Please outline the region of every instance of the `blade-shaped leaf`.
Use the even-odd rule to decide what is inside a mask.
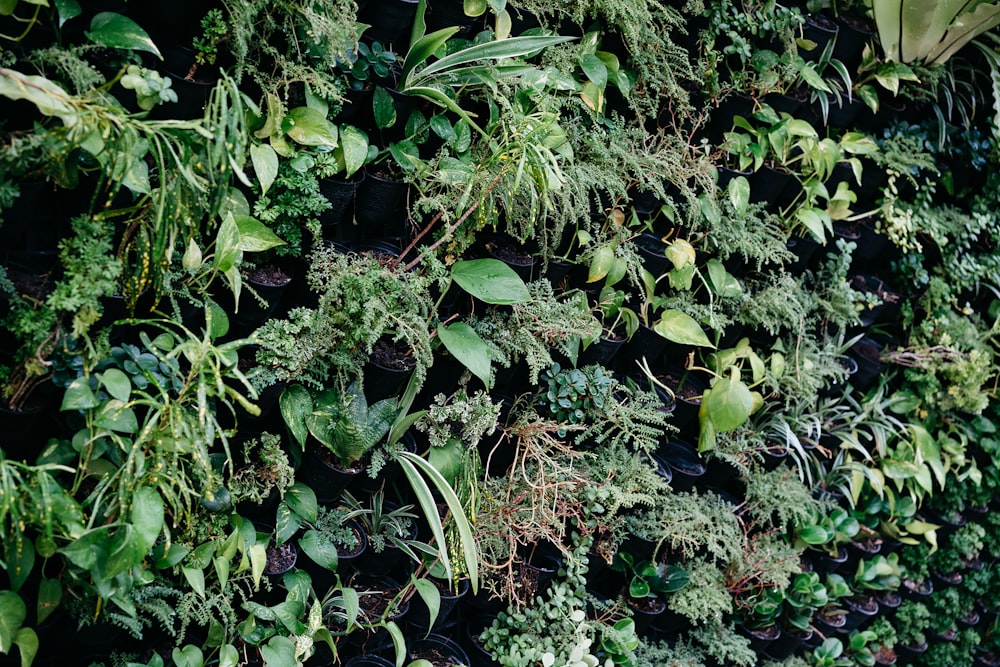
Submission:
[[[462,363],[488,387],[490,383],[490,368],[491,364],[489,348],[479,335],[466,322],[457,322],[447,326],[438,327],[438,335],[447,350]]]

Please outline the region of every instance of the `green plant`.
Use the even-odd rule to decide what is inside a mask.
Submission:
[[[406,345],[414,362],[414,376],[421,384],[432,361],[429,326],[433,305],[427,287],[427,279],[413,273],[393,270],[369,255],[339,254],[332,248],[320,247],[314,251],[307,279],[311,288],[319,297],[315,308],[298,307],[290,310],[286,319],[270,319],[254,334],[261,346],[256,356],[263,368],[255,380],[259,386],[266,386],[276,381],[296,381],[314,389],[324,387],[331,376],[337,376],[345,385],[362,376],[363,365],[380,339],[386,338]]]
[[[635,562],[634,558],[631,553],[619,551],[615,554],[615,559],[610,566],[613,570],[631,575],[627,591],[629,596],[633,598],[660,597],[680,590],[689,583],[690,578],[682,568],[676,565],[663,563],[655,563],[648,561]]]
[[[926,640],[925,631],[928,627],[931,619],[930,611],[925,603],[913,600],[904,600],[898,609],[893,620],[893,626],[896,631],[898,643],[903,646],[923,644]]]
[[[789,587],[785,592],[785,622],[790,626],[804,631],[809,628],[812,616],[816,610],[826,606],[829,601],[829,593],[816,572],[802,572],[794,577]]]
[[[370,43],[358,42],[355,48],[336,61],[336,68],[346,81],[349,89],[356,90],[362,90],[373,84],[372,78],[388,79],[394,68],[398,68],[398,57],[393,51],[376,40]]]
[[[249,465],[234,472],[227,485],[229,491],[236,502],[244,501],[252,503],[260,503],[274,492],[281,496],[294,484],[294,470],[287,454],[282,446],[282,437],[264,432],[258,437],[246,441],[242,447]]]
[[[299,446],[305,449],[309,434],[330,451],[339,467],[347,469],[354,467],[374,447],[385,438],[397,416],[399,408],[397,398],[388,398],[369,405],[358,382],[353,382],[344,390],[332,388],[312,393],[301,385],[292,385],[284,390],[281,401],[282,414],[289,429]]]
[[[975,37],[1000,23],[1000,6],[981,0],[971,3],[949,3],[945,4],[921,2],[908,4],[905,12],[901,11],[903,4],[900,0],[873,0],[872,11],[879,34],[881,45],[887,60],[907,63],[918,60],[939,64],[944,62]]]
[[[544,393],[539,396],[539,400],[554,420],[572,425],[584,423],[589,412],[600,412],[603,408],[606,400],[610,400],[611,377],[607,375],[601,366],[591,366],[584,369],[562,369],[556,362],[551,368],[543,373],[542,379],[545,384]],[[565,437],[565,429],[559,434]]]
[[[906,574],[905,568],[901,567],[898,562],[899,558],[897,553],[891,553],[887,556],[879,554],[870,559],[860,561],[854,576],[853,585],[856,590],[873,591],[893,591],[900,587],[902,579]]]

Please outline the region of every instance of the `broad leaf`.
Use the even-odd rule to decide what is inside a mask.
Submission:
[[[288,111],[282,122],[282,129],[293,141],[306,146],[321,146],[331,148],[335,148],[338,144],[337,128],[327,120],[325,116],[315,109],[308,107],[297,107]]]
[[[312,561],[321,567],[331,571],[336,571],[338,563],[338,552],[336,547],[328,537],[316,530],[308,530],[298,541],[298,545]]]
[[[509,305],[529,301],[531,296],[523,280],[508,266],[499,260],[491,258],[457,261],[452,268],[452,277],[459,286],[472,295],[486,303],[498,305]]]
[[[84,34],[95,43],[107,47],[138,51],[144,51],[154,54],[162,60],[162,56],[146,31],[131,19],[120,14],[112,12],[102,12],[95,15],[91,22],[90,30]]]
[[[0,591],[0,653],[8,654],[13,646],[16,635],[27,615],[27,608],[21,597],[13,591]]]
[[[350,125],[342,125],[340,131],[340,147],[343,156],[345,177],[350,177],[362,167],[367,159],[369,143],[367,135],[361,130]]]
[[[278,156],[272,147],[266,144],[255,144],[250,147],[250,156],[254,171],[261,185],[262,194],[266,194],[269,188],[274,182],[278,173]]]
[[[217,269],[223,273],[234,268],[240,261],[242,255],[239,228],[232,213],[226,215],[218,230],[216,239],[215,258],[214,262]]]
[[[279,400],[280,411],[285,422],[299,446],[304,448],[308,437],[308,429],[306,425],[305,416],[311,413],[313,409],[313,402],[308,390],[298,384],[287,387],[282,393]]]
[[[151,549],[164,525],[165,510],[163,500],[156,489],[144,486],[137,489],[133,495],[131,520],[139,538],[144,545],[144,551]]]
[[[660,318],[652,327],[658,334],[673,342],[684,345],[693,345],[703,347],[714,347],[707,337],[699,324],[693,318],[679,310],[670,309],[663,312]]]
[[[38,595],[36,607],[36,616],[38,624],[44,622],[59,605],[62,597],[62,587],[61,582],[57,579],[43,578],[39,585]]]
[[[285,242],[261,222],[250,216],[233,216],[239,232],[239,239],[241,250],[245,252],[262,252],[285,244]]]
[[[710,389],[705,392],[698,412],[710,419],[716,430],[722,432],[732,430],[742,425],[749,417],[753,408],[753,399],[750,391],[746,385],[741,381],[728,378],[718,378]]]
[[[81,376],[72,381],[65,393],[62,401],[61,410],[84,410],[96,408],[100,403],[94,393],[91,389],[87,378]]]
[[[439,326],[437,333],[446,349],[488,387],[490,386],[490,370],[491,364],[489,348],[479,335],[467,323],[457,322],[447,326]]]

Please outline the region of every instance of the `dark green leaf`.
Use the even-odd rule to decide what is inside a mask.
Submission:
[[[312,146],[322,146],[334,149],[338,144],[337,128],[331,123],[318,111],[309,107],[297,107],[289,111],[282,123],[282,128],[290,138],[301,145]]]
[[[250,216],[241,216],[233,216],[239,231],[240,245],[243,252],[262,252],[285,244],[285,242],[261,222]]]
[[[396,110],[394,102],[390,94],[384,87],[377,86],[373,94],[373,109],[376,126],[381,129],[385,129],[394,125],[396,121]]]
[[[438,330],[438,335],[447,350],[462,363],[488,387],[490,383],[490,368],[491,364],[489,348],[479,335],[467,324],[463,322],[457,322],[448,326],[441,326]]]
[[[72,381],[65,393],[62,401],[61,410],[84,410],[96,408],[100,404],[97,397],[91,389],[87,378],[82,376]]]
[[[313,562],[322,567],[330,571],[336,571],[338,564],[338,552],[336,547],[330,539],[316,530],[309,530],[298,540],[298,545]]]
[[[483,302],[498,305],[507,305],[526,302],[532,297],[523,281],[510,267],[497,259],[487,258],[484,259],[457,261],[452,268],[452,277],[459,286]]]
[[[0,592],[0,653],[8,654],[13,646],[16,635],[27,615],[27,608],[21,597],[13,591],[5,590]]]
[[[154,54],[162,60],[162,56],[156,46],[145,31],[131,19],[113,12],[100,12],[91,20],[90,31],[85,33],[88,38],[95,43],[112,48],[149,52]]]

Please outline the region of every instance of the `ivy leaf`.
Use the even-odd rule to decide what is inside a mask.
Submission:
[[[717,431],[731,431],[746,422],[753,410],[753,398],[749,389],[742,381],[725,378],[718,378],[710,389],[705,392],[699,411],[709,419]]]
[[[663,312],[660,319],[653,326],[654,331],[671,341],[680,344],[714,348],[715,346],[710,342],[699,324],[693,318],[679,310],[670,309]]]
[[[89,385],[87,378],[81,376],[71,382],[64,395],[61,407],[61,411],[76,410],[84,410],[96,408],[100,403]]]
[[[258,180],[261,184],[262,194],[266,194],[268,189],[275,182],[278,172],[278,158],[276,153],[270,145],[264,144],[255,144],[250,147],[250,155],[253,168]]]
[[[336,126],[329,122],[324,115],[315,109],[308,107],[296,107],[287,113],[282,122],[282,129],[293,140],[301,145],[312,146],[321,146],[331,148],[336,148],[338,144],[338,135]]]
[[[262,252],[285,244],[285,242],[266,226],[256,219],[250,216],[239,215],[233,217],[239,232],[239,242],[241,250],[245,252]]]
[[[145,51],[153,54],[162,60],[162,55],[145,30],[129,18],[114,12],[100,12],[91,21],[90,30],[85,33],[88,38],[95,43],[106,47],[137,51]]]

